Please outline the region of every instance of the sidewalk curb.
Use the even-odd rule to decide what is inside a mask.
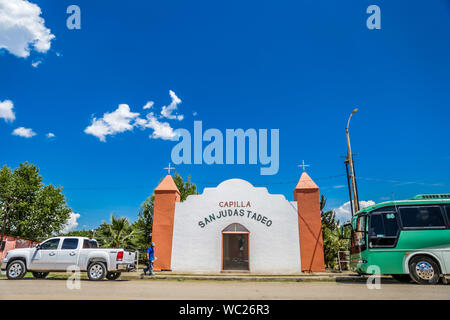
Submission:
[[[135,275],[122,275],[119,279],[126,280],[163,280],[184,281],[188,280],[203,281],[241,281],[252,282],[250,281],[259,282],[366,282],[367,278],[362,276],[352,274],[348,275],[339,274],[333,275],[279,275],[281,276],[273,275],[241,275],[189,275],[175,274],[171,275],[165,274],[164,275],[158,274],[151,276],[147,275],[141,277],[139,273]],[[392,279],[389,277],[382,277],[382,279]]]

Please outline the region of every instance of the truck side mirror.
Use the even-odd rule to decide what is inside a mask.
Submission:
[[[39,244],[38,244],[35,246],[36,250],[40,250],[41,249],[41,245]]]

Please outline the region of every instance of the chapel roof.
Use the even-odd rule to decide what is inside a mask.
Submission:
[[[318,189],[318,187],[317,185],[310,177],[306,172],[303,172],[301,176],[295,189],[295,190],[302,189]]]
[[[159,184],[155,189],[155,191],[175,191],[179,193],[181,193],[180,192],[175,183],[171,175],[169,173]]]

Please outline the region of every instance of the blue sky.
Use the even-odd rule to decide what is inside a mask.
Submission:
[[[425,3],[421,1],[230,1],[218,3],[211,1],[44,1],[32,0],[40,7],[45,26],[54,36],[48,49],[32,50],[27,58],[3,48],[0,55],[0,103],[8,100],[13,103],[14,121],[0,120],[2,163],[14,168],[25,160],[38,165],[46,182],[63,186],[70,206],[80,215],[78,228],[91,228],[108,219],[111,213],[135,219],[140,205],[166,173],[171,151],[176,142],[159,138],[149,138],[154,129],[134,128],[105,137],[105,142],[84,131],[94,120],[114,111],[122,104],[128,105],[131,112],[145,117],[144,104],[154,100],[152,111],[159,116],[162,107],[171,104],[170,89],[181,101],[174,112],[183,116],[183,120],[158,118],[173,129],[182,128],[192,130],[194,120],[201,120],[205,129],[263,128],[280,130],[280,168],[276,175],[260,176],[260,165],[178,165],[175,170],[183,176],[190,174],[200,191],[229,178],[239,177],[259,186],[267,186],[271,193],[282,193],[289,199],[302,171],[297,166],[303,160],[312,166],[306,169],[328,199],[328,208],[337,208],[349,200],[342,155],[346,154],[345,126],[352,108],[359,107],[350,127],[353,151],[357,153],[356,166],[360,199],[378,202],[392,198],[403,199],[421,193],[450,193],[450,129],[450,1],[438,0]],[[381,31],[366,28],[367,6],[377,4],[381,10]],[[66,9],[73,3],[81,8],[81,30],[68,30]],[[18,127],[31,128],[37,135],[27,138],[11,134]],[[0,47],[5,26],[0,23]],[[50,131],[56,137],[46,138]],[[31,65],[41,60],[37,68]]]

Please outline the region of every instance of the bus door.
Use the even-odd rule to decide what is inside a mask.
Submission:
[[[391,212],[386,210],[372,212],[369,217],[368,230],[368,237],[369,257],[370,265],[379,267],[379,272],[382,274],[403,274],[403,264],[404,252],[397,250],[393,250],[397,245],[400,232],[397,213],[393,208]]]
[[[369,224],[368,236],[369,248],[394,248],[397,243],[399,232],[399,228],[397,219],[397,215],[396,211],[392,210],[393,211],[386,211],[374,212],[370,215]]]

